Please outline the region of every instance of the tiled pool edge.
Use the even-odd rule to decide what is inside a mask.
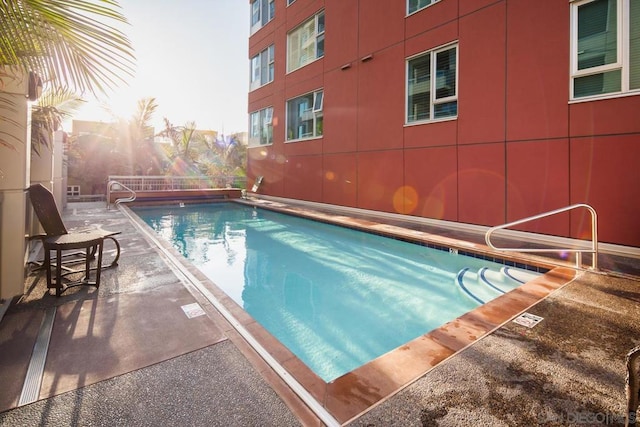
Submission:
[[[479,340],[496,330],[548,296],[552,292],[571,282],[576,276],[574,269],[558,267],[538,278],[469,312],[450,322],[360,367],[328,384],[327,395],[327,406],[331,413],[344,424],[353,420],[388,399],[426,374],[440,363],[458,354]],[[358,392],[362,390],[378,390],[376,397]],[[364,404],[359,408],[355,407],[354,402]],[[347,408],[343,402],[349,402]],[[381,373],[387,374],[383,379]]]
[[[287,206],[281,203],[258,199],[254,200],[239,199],[231,202],[265,209],[277,212],[306,218],[325,223],[337,225],[419,245],[445,251],[456,250],[458,254],[500,263],[506,265],[543,273],[557,266],[565,266],[573,269],[572,263],[556,260],[553,264],[548,259],[538,256],[520,253],[495,251],[485,245],[459,240],[422,231],[386,224],[371,220],[321,212],[315,212],[309,209]]]
[[[194,266],[182,258],[168,242],[158,239],[165,249],[176,255],[181,265],[207,287],[215,297],[287,371],[297,381],[342,424],[349,422],[386,400],[421,377],[438,364],[461,351],[479,339],[485,336],[542,299],[554,290],[569,282],[574,275],[573,269],[559,267],[511,292],[452,321],[433,331],[429,332],[329,383],[324,382],[285,347]],[[319,214],[317,218],[305,212],[303,216],[326,222],[335,223],[368,231],[378,228],[379,234],[395,238],[399,231],[405,230],[402,240],[415,241],[427,233],[347,217]],[[466,243],[448,238],[442,238],[442,247],[467,247]],[[286,213],[296,214],[294,209],[288,209]],[[438,236],[428,235],[436,242]],[[471,244],[474,250],[479,245]],[[144,221],[135,221],[139,225]]]

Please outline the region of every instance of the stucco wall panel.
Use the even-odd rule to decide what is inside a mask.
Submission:
[[[640,133],[640,95],[576,103],[570,105],[570,136],[604,135],[609,134],[632,133]]]
[[[457,158],[456,147],[449,147],[425,148],[405,151],[405,197],[407,201],[405,208],[407,214],[430,218],[456,221],[458,216],[457,201]]]
[[[457,120],[450,120],[446,121],[407,126],[404,129],[404,148],[412,148],[436,146],[442,146],[455,145],[457,140]]]
[[[284,153],[287,158],[292,156],[311,155],[321,154],[322,150],[323,138],[319,137],[320,138],[316,138],[305,140],[301,140],[293,142],[286,142],[284,145]]]
[[[395,47],[376,53],[372,59],[358,66],[358,150],[366,150],[392,149],[402,147],[404,116],[404,50],[402,45],[396,45]]]
[[[459,11],[460,17],[475,12],[492,5],[496,4],[505,3],[505,0],[459,0]]]
[[[458,3],[453,1],[440,1],[417,12],[407,17],[405,23],[405,32],[407,39],[420,34],[428,30],[433,31],[438,30],[439,27],[452,23],[457,26],[458,10]]]
[[[404,18],[406,10],[406,2],[402,1],[371,1],[365,2],[359,1],[359,16],[358,27],[359,31],[358,54],[361,57],[395,45],[404,41]]]
[[[569,78],[568,74],[570,53],[569,48],[569,8],[566,3],[553,0],[543,0],[534,2],[513,2],[508,5],[507,50],[507,140],[518,140],[566,137],[568,130],[568,120]],[[540,29],[544,25],[544,37],[540,37]]]
[[[357,66],[346,70],[333,70],[325,75],[325,88],[324,96],[327,101],[323,110],[324,118],[323,138],[324,142],[323,151],[327,153],[356,151],[357,145],[357,110],[355,106],[357,102],[358,73]]]
[[[323,59],[319,59],[309,64],[286,75],[285,80],[285,94],[287,100],[307,93],[323,87],[324,83],[323,72],[324,74]]]
[[[569,143],[566,139],[507,143],[507,222],[514,221],[569,205]],[[516,229],[555,235],[569,235],[569,213],[550,217],[521,225]]]
[[[357,157],[355,153],[341,153],[339,154],[328,154],[324,156],[323,163],[323,194],[322,201],[326,203],[354,207],[357,205]]]
[[[277,17],[268,23],[257,31],[250,37],[249,42],[249,49],[250,57],[252,56],[269,43],[269,40],[273,39],[275,31],[280,24]],[[248,21],[248,25],[250,24]]]
[[[428,30],[406,40],[405,45],[405,56],[408,57],[425,52],[454,41],[458,39],[458,28],[457,21],[455,21]]]
[[[284,155],[276,151],[273,146],[264,146],[249,149],[247,154],[248,158],[248,175],[251,183],[259,176],[264,176],[263,180],[258,192],[262,194],[267,194],[275,196],[283,196],[284,192],[284,187],[283,183],[284,173],[285,159]]]
[[[357,22],[358,14],[358,6],[359,2],[355,1],[333,0],[326,0],[326,12],[325,17],[326,23],[325,40],[326,46],[338,46],[338,49],[332,49],[325,51],[325,69],[329,70],[342,67],[343,65],[356,62],[358,58],[358,26],[353,24]]]
[[[505,222],[505,147],[503,143],[458,146],[458,181],[459,195],[458,199],[459,221],[469,223],[494,226]]]
[[[288,156],[284,168],[285,173],[284,178],[284,197],[318,202],[322,201],[322,156]]]
[[[399,212],[394,205],[394,201],[401,204],[403,200],[402,188],[403,184],[403,155],[402,150],[388,150],[372,152],[362,152],[358,154],[358,172],[357,181],[358,203],[357,208],[372,209],[387,212]]]
[[[504,141],[505,123],[505,43],[505,3],[498,3],[460,19],[459,70],[459,91],[458,100],[459,144]]]
[[[571,139],[571,156],[570,161],[571,175],[571,203],[587,203],[595,208],[599,217],[599,240],[606,242],[617,242],[634,246],[638,246],[640,242],[640,228],[638,220],[638,211],[640,196],[640,169],[637,164],[640,157],[640,135],[635,135],[580,138]],[[583,211],[572,215],[571,232],[574,237],[589,237],[590,233],[589,215]]]

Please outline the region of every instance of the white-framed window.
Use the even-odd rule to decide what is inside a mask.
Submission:
[[[273,19],[275,14],[275,0],[251,0],[250,6],[251,16],[251,33],[255,32],[261,28]]]
[[[68,185],[67,188],[67,196],[80,196],[80,186],[78,185]]]
[[[407,0],[407,15],[411,14],[415,12],[439,1],[440,0]]]
[[[250,115],[249,147],[272,144],[273,142],[273,107],[269,107],[256,111],[250,114]]]
[[[270,45],[268,48],[262,51],[251,59],[251,69],[250,90],[253,90],[273,81],[274,77],[274,45]]]
[[[571,3],[571,99],[580,99],[640,91],[640,2],[636,0],[582,0]]]
[[[286,101],[287,115],[286,119],[287,123],[287,141],[311,138],[322,136],[323,132],[323,90],[318,90]]]
[[[324,56],[324,47],[325,15],[323,10],[290,32],[287,37],[287,73],[302,67]]]
[[[407,59],[406,91],[407,97],[406,123],[411,123],[446,118],[456,117],[458,112],[457,100],[458,62],[458,44],[453,44],[431,51],[420,54]]]
[[[287,6],[288,6],[294,3],[296,1],[294,0],[287,0]]]

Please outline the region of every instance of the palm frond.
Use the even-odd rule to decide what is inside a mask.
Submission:
[[[31,71],[35,72],[54,86],[69,89],[79,93],[90,92],[96,94],[126,82],[126,78],[133,75],[134,52],[129,40],[124,33],[109,23],[123,25],[127,23],[126,19],[117,9],[119,4],[113,0],[103,0],[98,3],[84,0],[14,0],[12,1],[0,1],[0,25],[2,36],[0,36],[0,65],[11,65],[24,72]]]
[[[46,90],[40,97],[37,103],[32,107],[31,128],[31,138],[32,148],[38,155],[43,146],[50,147],[52,133],[60,129],[63,119],[74,114],[84,101],[72,92],[67,89],[58,88]]]

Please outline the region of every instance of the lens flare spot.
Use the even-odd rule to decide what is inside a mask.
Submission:
[[[325,176],[326,180],[330,181],[334,181],[336,178],[336,176],[334,172],[332,171],[327,171],[325,174]]]
[[[394,210],[399,213],[404,214],[408,214],[412,213],[416,209],[418,202],[418,193],[413,187],[409,186],[403,186],[398,188],[394,194],[393,199]]]
[[[250,150],[248,151],[248,155],[254,160],[263,160],[267,158],[268,154],[267,150],[263,149],[264,150]]]
[[[425,202],[424,209],[426,216],[431,218],[442,219],[444,216],[444,208],[445,206],[441,198],[430,195]]]

